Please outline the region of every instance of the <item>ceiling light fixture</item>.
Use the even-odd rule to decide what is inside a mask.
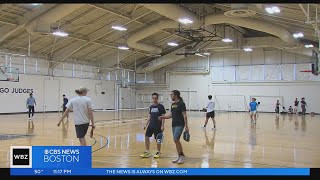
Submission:
[[[178,46],[178,44],[174,42],[169,42],[167,44],[170,46],[174,46],[172,47]]]
[[[269,14],[280,13],[281,12],[279,8],[280,7],[274,6],[270,7],[266,7],[265,9]]]
[[[56,31],[52,33],[54,35],[64,37],[68,36],[69,34],[65,32],[60,31]]]
[[[205,57],[207,56],[200,54],[202,53],[196,53],[194,54],[201,57]]]
[[[300,38],[304,37],[303,33],[299,32],[301,33],[294,33],[293,36],[295,38]]]
[[[190,24],[194,22],[188,18],[179,18],[178,21],[183,24]]]
[[[118,49],[124,50],[128,50],[130,48],[127,46],[118,46]]]
[[[272,11],[276,13],[280,13],[280,9],[276,6],[274,6],[270,9],[272,9]]]
[[[221,40],[224,42],[232,42],[232,40],[228,38],[225,38]]]
[[[304,46],[307,48],[310,48],[315,47],[311,44],[309,44]]]
[[[121,31],[125,31],[128,29],[122,26],[115,26],[117,25],[113,26],[110,28]]]
[[[252,52],[252,49],[250,48],[244,48],[243,50],[247,52]]]

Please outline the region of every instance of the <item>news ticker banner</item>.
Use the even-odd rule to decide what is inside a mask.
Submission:
[[[30,175],[39,176],[62,175],[66,176],[67,175],[97,176],[310,176],[310,168],[89,168],[85,169],[71,168],[50,169],[46,168],[12,168],[10,174],[16,176],[21,176]]]
[[[310,168],[92,168],[92,155],[91,146],[10,146],[10,175],[20,176],[31,175],[78,175],[94,175],[117,176],[115,175],[124,176],[126,175],[131,176],[137,175],[138,176],[160,175],[165,176],[171,176],[175,175],[178,176],[185,175],[183,176],[204,175],[217,175],[221,176],[226,175],[228,176],[233,175],[246,175],[244,176],[252,175],[257,176],[255,175],[287,176],[310,176]]]

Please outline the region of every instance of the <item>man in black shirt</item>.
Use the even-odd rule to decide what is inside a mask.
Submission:
[[[151,137],[153,133],[154,135],[155,140],[158,134],[163,132],[164,130],[164,120],[162,121],[158,120],[159,116],[164,115],[165,115],[166,112],[164,106],[158,102],[158,97],[159,97],[158,93],[154,93],[152,94],[153,104],[150,106],[149,111],[149,117],[145,127],[143,128],[146,129],[147,129],[145,135],[145,147],[146,149],[144,153],[139,156],[145,158],[152,156],[151,155],[149,152],[150,142],[150,137]],[[157,152],[154,156],[154,158],[160,158],[160,155],[161,143],[157,143]]]
[[[172,118],[172,127],[174,142],[175,142],[178,155],[177,159],[172,160],[173,163],[177,163],[180,164],[184,163],[185,157],[180,140],[181,134],[183,133],[183,129],[185,129],[185,131],[189,131],[187,119],[186,108],[185,104],[180,96],[180,92],[177,90],[173,90],[171,94],[170,93],[172,101],[174,101],[171,106],[171,113],[168,113],[170,114],[164,116],[160,116],[159,119],[167,119]]]

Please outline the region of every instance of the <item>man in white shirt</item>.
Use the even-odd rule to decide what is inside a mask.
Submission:
[[[215,114],[214,110],[215,104],[213,100],[212,101],[212,97],[210,94],[208,97],[209,101],[206,108],[207,108],[206,118],[204,127],[202,128],[206,128],[206,126],[208,122],[209,118],[212,118],[213,124],[214,126],[212,130],[216,130],[216,122],[214,118],[215,118]]]
[[[92,102],[90,98],[86,96],[89,89],[88,89],[84,87],[81,87],[78,89],[74,91],[78,94],[78,96],[73,98],[68,102],[66,106],[67,108],[57,125],[60,126],[60,125],[63,120],[68,114],[69,112],[73,111],[74,121],[76,131],[77,139],[78,137],[81,145],[82,146],[86,146],[86,143],[85,136],[87,132],[89,125],[90,119],[92,124],[92,129],[94,129],[95,128],[92,108],[93,107]]]

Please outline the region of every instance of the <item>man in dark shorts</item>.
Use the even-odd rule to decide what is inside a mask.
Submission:
[[[276,114],[280,114],[280,105],[281,105],[279,101],[280,100],[277,100],[275,110]]]
[[[158,134],[163,132],[164,130],[164,120],[158,120],[159,116],[164,115],[165,115],[166,112],[164,106],[158,102],[159,93],[154,93],[152,94],[153,104],[150,106],[149,111],[149,117],[145,127],[143,128],[146,129],[145,138],[145,147],[146,149],[144,153],[139,156],[145,158],[152,156],[151,155],[149,152],[150,142],[150,138],[153,134],[156,141],[158,140],[156,138]],[[157,152],[158,153],[154,154],[154,158],[160,158],[161,152],[160,154],[161,147],[161,143],[159,143],[157,142]]]
[[[184,131],[189,131],[187,118],[186,109],[185,103],[184,103],[179,91],[174,89],[170,95],[173,102],[171,106],[171,110],[170,114],[164,116],[160,116],[159,119],[167,119],[172,118],[172,128],[174,141],[178,155],[178,158],[172,160],[172,163],[176,163],[180,164],[184,163],[185,159],[185,157],[182,146],[180,140],[180,138],[182,134],[184,129],[186,130]]]
[[[215,104],[213,100],[212,101],[212,97],[210,94],[208,97],[209,101],[206,108],[207,108],[206,118],[205,123],[203,127],[204,128],[206,128],[206,126],[208,122],[209,118],[212,118],[213,124],[214,125],[212,129],[212,130],[216,130],[216,122],[214,118],[215,118],[215,114],[214,110]]]
[[[73,111],[73,116],[77,138],[79,138],[80,144],[82,146],[86,146],[86,143],[85,136],[87,133],[90,121],[91,121],[91,125],[93,129],[95,128],[94,123],[93,109],[92,111],[93,106],[92,102],[90,98],[86,96],[89,89],[88,89],[84,87],[80,87],[79,89],[75,90],[76,94],[78,94],[78,96],[71,99],[66,106],[67,108],[57,125],[57,126],[61,126],[60,125],[69,112]]]

